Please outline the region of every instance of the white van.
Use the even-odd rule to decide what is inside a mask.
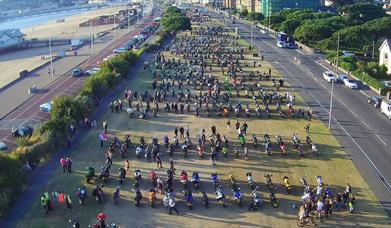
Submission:
[[[380,111],[381,109],[381,113],[385,114],[387,118],[391,120],[391,102],[385,101],[383,100],[381,104]]]

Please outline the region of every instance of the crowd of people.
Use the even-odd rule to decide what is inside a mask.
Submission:
[[[135,206],[139,207],[142,203],[143,198],[148,198],[149,206],[154,207],[159,191],[163,196],[163,206],[168,208],[168,214],[181,214],[176,206],[179,191],[183,193],[183,200],[189,209],[193,209],[194,200],[193,193],[200,193],[201,203],[205,208],[209,208],[208,184],[203,183],[198,172],[194,172],[190,177],[186,170],[176,171],[174,157],[179,155],[185,158],[192,151],[202,159],[208,155],[213,166],[221,159],[236,158],[250,159],[249,148],[257,149],[260,145],[264,146],[265,154],[271,156],[279,152],[284,156],[288,155],[285,136],[276,135],[273,147],[271,134],[262,133],[263,142],[258,142],[257,134],[250,135],[247,121],[252,119],[289,118],[307,118],[307,123],[304,127],[306,134],[306,144],[301,143],[298,133],[293,133],[291,151],[297,151],[301,158],[305,156],[305,148],[318,156],[320,152],[309,136],[312,111],[295,106],[296,96],[287,90],[281,90],[286,86],[283,78],[276,78],[270,69],[264,72],[259,67],[263,63],[255,61],[249,66],[245,58],[250,49],[240,46],[238,37],[229,33],[224,27],[216,26],[197,26],[189,33],[175,38],[167,49],[169,54],[158,51],[155,56],[155,64],[144,68],[152,71],[153,79],[150,90],[141,91],[133,90],[124,90],[123,97],[110,102],[110,108],[114,115],[125,113],[131,117],[137,116],[141,119],[156,118],[165,113],[188,114],[203,117],[226,118],[226,129],[219,129],[214,125],[210,126],[210,131],[204,128],[199,132],[191,134],[189,125],[174,127],[172,136],[169,132],[161,139],[155,137],[148,143],[143,136],[136,140],[128,133],[122,140],[110,132],[108,121],[103,121],[103,130],[98,136],[101,147],[107,147],[104,164],[99,172],[95,173],[95,167],[87,167],[86,183],[96,185],[92,193],[99,204],[103,199],[103,186],[108,184],[113,177],[119,180],[120,185],[124,183],[128,176],[133,176],[132,192]],[[301,179],[304,186],[304,191],[299,212],[299,222],[304,224],[315,211],[320,218],[328,218],[331,214],[333,205],[338,209],[348,207],[352,213],[355,200],[350,185],[345,192],[333,195],[330,185],[324,185],[322,177],[318,175],[317,180],[318,185],[312,190],[305,180]],[[248,209],[252,211],[259,209],[263,203],[263,197],[261,193],[260,180],[256,184],[251,172],[246,172],[246,177],[251,199],[248,203]],[[223,189],[223,182],[219,180],[217,173],[213,173],[206,182],[210,182],[218,203],[225,208],[227,199]],[[153,170],[130,169],[133,149],[135,159],[144,159],[148,162],[156,162],[156,170],[166,170],[166,176],[160,176]],[[234,200],[240,207],[244,201],[241,195],[239,184],[231,172],[228,177]],[[59,194],[51,194],[44,192],[40,202],[47,213],[53,209],[51,199],[59,198]],[[268,173],[266,177],[266,187],[269,191],[269,198],[273,207],[278,207],[278,201],[275,195],[275,188]],[[194,23],[203,23],[210,22],[211,18],[197,11],[190,14]],[[61,158],[60,164],[64,172],[71,172],[72,161],[68,158]],[[118,169],[118,175],[112,173],[113,159],[122,159],[125,165]],[[61,193],[61,202],[65,202],[68,208],[72,208],[72,202],[69,195]],[[86,188],[79,188],[77,192],[79,203],[83,204],[82,198],[86,196]],[[142,173],[148,173],[150,186],[141,185]],[[114,203],[118,203],[121,196],[120,188],[116,187],[113,197]],[[283,179],[283,184],[290,194],[289,179],[286,175]],[[231,130],[233,124],[237,138],[233,139],[229,137]],[[143,196],[141,187],[146,187],[149,196]],[[163,157],[169,157],[169,163],[163,165]],[[223,74],[223,78],[215,76],[217,72]],[[251,71],[245,71],[250,67],[256,68]],[[178,184],[183,187],[178,191]]]

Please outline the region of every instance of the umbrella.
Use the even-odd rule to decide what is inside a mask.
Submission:
[[[97,216],[97,219],[100,221],[106,220],[107,216],[107,215],[103,213],[99,213]]]

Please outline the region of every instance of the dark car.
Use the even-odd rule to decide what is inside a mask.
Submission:
[[[29,137],[31,136],[33,132],[33,128],[29,126],[25,125],[27,126],[23,126],[19,128],[13,129],[12,132],[11,132],[14,137]]]
[[[8,151],[8,147],[4,142],[0,141],[0,152],[7,152]]]
[[[368,103],[370,104],[374,104],[372,105],[376,108],[380,108],[380,106],[382,102],[382,98],[378,96],[373,96],[368,98]]]
[[[76,68],[72,70],[72,76],[75,77],[81,77],[83,75],[83,71],[79,68]]]

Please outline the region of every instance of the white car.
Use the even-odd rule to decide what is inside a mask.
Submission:
[[[342,75],[339,75],[338,80],[339,81],[345,84],[345,81],[350,79],[348,77],[348,76],[344,74],[340,74]]]
[[[114,53],[122,53],[128,51],[124,48],[116,48],[118,49],[114,49],[113,52]]]
[[[264,34],[269,34],[269,31],[266,29],[262,29],[261,27],[260,32],[262,32]]]
[[[391,81],[382,81],[382,84],[389,88],[391,88]]]
[[[284,41],[277,41],[277,46],[281,48],[284,48],[286,45]]]
[[[53,105],[53,101],[50,102],[42,104],[39,106],[41,111],[47,113],[51,113],[52,105]]]
[[[348,79],[344,81],[345,86],[347,86],[349,88],[354,89],[358,89],[358,86],[355,80]]]
[[[330,82],[335,81],[338,76],[333,72],[329,71],[325,71],[323,74],[323,78],[328,82]]]
[[[91,69],[86,71],[86,74],[92,76],[90,75],[94,75],[100,71],[102,69],[95,67],[97,68],[93,68]]]

